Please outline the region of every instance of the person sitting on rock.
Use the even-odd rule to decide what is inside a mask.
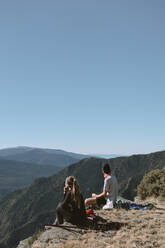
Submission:
[[[111,174],[111,170],[109,164],[107,163],[103,166],[102,170],[104,177],[104,182],[103,191],[101,194],[97,194],[93,193],[91,198],[87,198],[85,201],[85,205],[88,206],[92,205],[93,206],[97,205],[99,207],[103,205],[103,209],[109,209],[113,208],[114,204],[116,203],[118,192],[118,184],[117,180],[115,176]]]
[[[86,214],[83,196],[82,195],[77,181],[74,176],[70,176],[66,178],[64,190],[64,197],[63,201],[59,203],[56,209],[56,219],[54,223],[52,224],[59,225],[63,224],[64,220],[73,224],[79,225],[83,225],[85,223],[86,219]]]

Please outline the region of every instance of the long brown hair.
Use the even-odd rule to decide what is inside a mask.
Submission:
[[[77,181],[74,176],[70,176],[66,178],[66,184],[68,184],[70,186],[71,190],[71,194],[73,199],[78,207],[79,208],[80,208],[81,198],[81,194],[79,186]]]

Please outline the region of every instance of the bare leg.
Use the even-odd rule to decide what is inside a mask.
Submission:
[[[96,205],[96,197],[91,197],[93,198],[87,198],[85,201],[85,205],[87,206],[92,205]]]

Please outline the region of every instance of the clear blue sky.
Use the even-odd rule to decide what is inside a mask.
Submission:
[[[112,0],[85,0],[81,1],[75,0],[27,0],[5,0],[0,3],[0,111],[1,118],[0,129],[0,148],[22,145],[53,148],[82,153],[110,153],[122,154],[147,153],[161,150],[165,150],[165,8],[165,0]]]

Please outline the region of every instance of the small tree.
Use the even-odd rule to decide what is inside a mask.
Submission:
[[[157,198],[158,197],[165,198],[165,171],[163,170],[157,169],[155,170],[148,172],[150,173],[145,174],[141,182],[138,186],[137,189],[137,193],[139,197],[143,200],[147,198],[152,196]]]

